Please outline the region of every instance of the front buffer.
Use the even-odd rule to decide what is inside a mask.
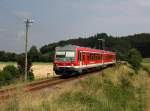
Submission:
[[[57,75],[62,75],[66,76],[73,75],[78,75],[82,73],[82,69],[71,67],[59,67],[55,65],[53,69]]]

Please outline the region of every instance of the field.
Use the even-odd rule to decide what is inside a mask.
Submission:
[[[1,110],[2,111],[149,111],[145,109],[150,106],[149,105],[147,101],[148,101],[147,89],[147,84],[149,79],[149,75],[146,71],[141,68],[138,72],[138,74],[132,69],[130,65],[126,64],[128,65],[119,65],[115,67],[111,67],[106,69],[103,71],[103,75],[93,76],[92,75],[83,80],[79,80],[78,82],[71,85],[67,85],[63,84],[60,89],[56,88],[57,90],[53,90],[47,91],[49,90],[45,90],[38,92],[32,93],[28,93],[24,94],[22,93],[19,95],[14,96],[8,101],[4,102],[0,104]],[[40,66],[44,64],[42,64],[34,63]],[[99,71],[98,74],[100,74]]]
[[[149,59],[144,59],[143,65],[138,72],[134,71],[130,65],[129,64],[117,65],[115,67],[111,67],[104,69],[103,74],[103,75],[93,76],[92,75],[82,80],[79,79],[76,83],[72,84],[64,84],[59,88],[53,88],[56,90],[48,90],[48,89],[40,91],[33,93],[28,93],[24,94],[19,91],[21,94],[14,96],[8,101],[1,103],[0,102],[1,111],[57,111],[111,111],[150,111],[150,105],[149,107],[150,101],[150,85],[149,87],[150,81],[150,74],[149,72],[150,68],[150,64]],[[35,73],[39,76],[45,77],[43,75],[43,70],[44,72],[46,77],[46,71],[49,71],[49,66],[50,66],[52,70],[52,64],[44,63],[34,63],[32,68],[33,68]],[[102,74],[102,73],[97,72],[99,73],[97,74]],[[2,65],[5,63],[1,63]],[[14,64],[15,66],[15,63],[11,63]]]
[[[35,78],[38,79],[45,78],[49,76],[53,76],[54,75],[53,71],[53,67],[52,63],[43,63],[35,62],[34,64],[33,62],[32,68]],[[0,62],[0,70],[1,70],[7,65],[13,65],[17,67],[17,64],[14,62]]]
[[[150,58],[144,58],[143,61],[145,63],[150,63]]]

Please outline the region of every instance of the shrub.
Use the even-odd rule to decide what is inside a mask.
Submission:
[[[8,73],[12,75],[12,78],[19,78],[20,77],[20,73],[18,69],[17,67],[16,69],[16,67],[12,65],[7,65],[9,66],[4,67],[3,72]]]
[[[25,55],[23,54],[21,54],[18,58],[17,62],[20,73],[23,75],[25,74]],[[34,75],[31,69],[32,65],[32,63],[30,57],[28,57],[28,62],[27,60],[28,66],[27,64],[28,68],[27,66],[27,71],[28,75],[27,73],[28,78],[27,76],[28,80],[34,80]]]
[[[32,80],[30,81],[34,80],[34,75],[32,71],[28,71],[28,77],[27,75],[28,80]]]
[[[13,81],[13,76],[10,74],[12,73],[6,72],[3,71],[3,75],[6,86],[7,84],[11,84]]]
[[[18,67],[21,73],[24,73],[25,69],[25,56],[26,55],[22,54],[20,55],[19,56],[17,62]],[[28,57],[28,62],[27,60],[28,64],[27,67],[28,65],[27,69],[29,71],[32,66],[32,63],[30,57]]]
[[[4,75],[2,71],[0,71],[0,87],[4,85],[5,84],[5,80]]]
[[[0,71],[0,86],[7,85],[13,83],[14,81],[15,80],[19,78],[20,78],[20,73],[18,69],[14,66],[13,65],[9,65],[5,67],[4,67],[3,71]]]
[[[142,59],[141,53],[137,50],[135,49],[131,49],[129,52],[128,58],[128,62],[132,65],[134,70],[138,70],[139,69],[141,65]]]

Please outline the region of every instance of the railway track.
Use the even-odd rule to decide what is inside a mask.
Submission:
[[[24,92],[26,92],[38,90],[42,89],[42,85],[44,89],[46,86],[47,84],[47,86],[56,81],[60,78],[56,77],[53,77],[55,78],[46,79],[48,80],[43,80],[36,82],[31,83],[24,85],[16,87],[7,88],[7,89],[0,90],[0,99],[6,99],[10,97],[11,96],[15,95],[17,93],[17,89],[18,91],[19,89]]]
[[[92,72],[90,73],[84,74],[76,76],[73,76],[65,78],[61,77],[56,77],[45,80],[40,81],[28,84],[18,87],[14,87],[2,90],[0,90],[0,100],[7,99],[10,97],[12,97],[12,96],[17,94],[17,91],[15,90],[22,89],[20,90],[24,92],[22,93],[29,92],[38,91],[43,89],[46,88],[51,88],[51,87],[59,84],[64,83],[77,79],[82,78],[89,75],[96,74],[96,72]]]

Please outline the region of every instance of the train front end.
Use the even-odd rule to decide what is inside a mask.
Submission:
[[[53,67],[55,68],[53,68],[56,74],[59,75],[69,75],[76,74],[77,71],[76,70],[75,66],[77,65],[76,62],[77,64],[76,57],[76,46],[72,45],[67,45],[69,46],[60,47],[56,47],[55,52],[54,65]]]

